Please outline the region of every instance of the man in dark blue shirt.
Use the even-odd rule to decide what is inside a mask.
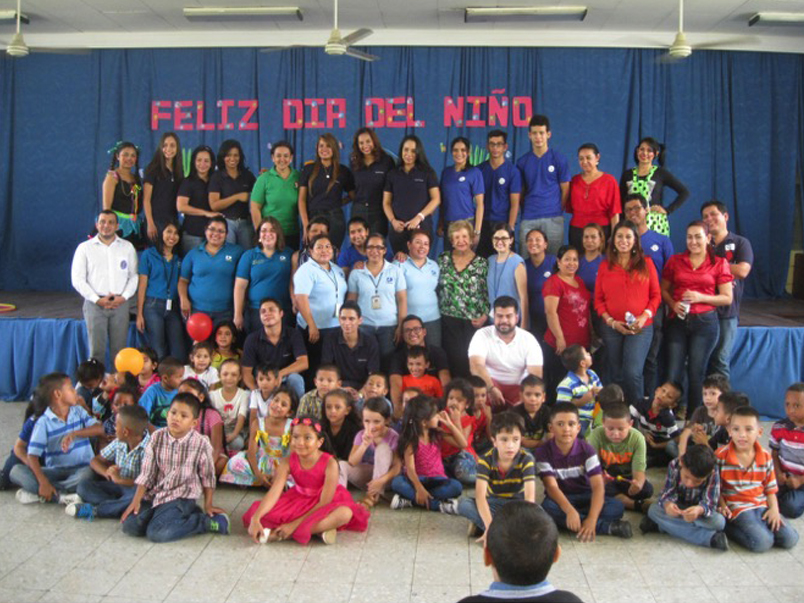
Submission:
[[[489,152],[489,159],[478,166],[484,181],[484,197],[485,211],[477,253],[483,257],[488,257],[495,252],[492,243],[493,225],[500,222],[507,223],[514,229],[519,211],[520,195],[522,186],[520,172],[513,163],[507,160],[508,145],[507,140],[507,134],[501,130],[491,130],[487,136],[487,148]]]

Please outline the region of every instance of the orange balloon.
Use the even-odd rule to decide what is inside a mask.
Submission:
[[[119,351],[115,358],[115,366],[118,372],[128,372],[135,376],[139,375],[143,368],[144,364],[142,353],[134,348],[128,347]]]

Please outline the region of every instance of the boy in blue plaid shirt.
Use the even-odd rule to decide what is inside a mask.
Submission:
[[[68,515],[91,520],[96,517],[101,518],[119,518],[132,500],[136,491],[134,480],[138,477],[149,438],[147,431],[149,420],[146,410],[139,406],[127,405],[118,409],[116,417],[116,439],[103,449],[92,460],[90,465],[97,475],[80,482],[77,489],[79,495],[84,502],[69,504],[65,511]]]

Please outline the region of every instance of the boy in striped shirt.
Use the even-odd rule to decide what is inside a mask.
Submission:
[[[581,437],[585,437],[591,423],[596,396],[602,388],[602,384],[597,374],[591,369],[592,363],[592,357],[584,347],[578,344],[574,344],[567,347],[561,354],[561,361],[568,374],[557,386],[556,395],[556,402],[569,402],[578,407],[581,427]]]
[[[772,428],[769,442],[775,467],[777,484],[781,490],[778,497],[780,511],[784,517],[799,518],[804,512],[804,383],[798,381],[789,387],[785,396],[785,404],[786,418],[775,423]]]
[[[774,546],[787,549],[791,548],[797,543],[799,535],[780,515],[776,494],[778,490],[771,455],[757,442],[762,433],[759,412],[749,406],[742,406],[734,410],[729,423],[731,442],[716,451],[721,481],[721,491],[719,510],[727,519],[726,532],[727,536],[753,552],[764,552]]]

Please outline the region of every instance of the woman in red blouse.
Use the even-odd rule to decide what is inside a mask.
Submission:
[[[689,386],[687,416],[702,404],[702,384],[709,358],[719,338],[719,324],[715,307],[731,305],[733,292],[733,279],[726,260],[716,256],[709,242],[708,226],[700,220],[689,223],[686,231],[687,251],[670,257],[663,270],[661,285],[662,297],[669,309],[665,335],[668,358],[668,377],[681,383],[686,360]]]
[[[583,230],[586,225],[592,223],[599,224],[603,229],[607,240],[614,225],[618,222],[621,209],[620,191],[617,181],[612,175],[599,170],[600,153],[595,143],[585,143],[578,149],[578,157],[581,173],[573,177],[570,182],[570,192],[566,211],[572,214],[569,232],[569,243],[578,249],[582,249]]]
[[[644,391],[643,368],[653,338],[653,327],[652,320],[661,302],[661,296],[658,277],[653,261],[643,253],[637,228],[631,221],[625,221],[615,225],[608,247],[606,256],[599,268],[596,281],[594,298],[596,311],[601,318],[600,336],[606,347],[606,357],[609,376],[623,388],[626,400],[629,404],[640,399]]]

